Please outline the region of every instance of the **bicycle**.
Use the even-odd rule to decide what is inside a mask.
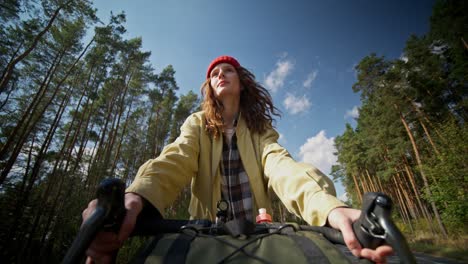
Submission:
[[[242,257],[264,263],[273,263],[277,261],[279,255],[271,261],[271,256],[258,256],[252,248],[261,248],[260,244],[264,243],[268,248],[270,237],[286,237],[295,243],[296,247],[301,249],[307,262],[320,260],[319,252],[328,246],[317,237],[318,233],[331,243],[345,245],[341,232],[332,228],[302,225],[295,223],[267,223],[253,224],[249,222],[232,221],[228,222],[218,221],[214,223],[208,220],[181,220],[159,219],[153,215],[140,217],[131,236],[156,236],[149,246],[167,243],[162,263],[185,263],[190,259],[189,250],[196,242],[201,251],[197,254],[210,254],[209,247],[217,247],[216,254],[221,253],[216,263],[224,263]],[[388,196],[382,193],[373,192],[364,194],[361,217],[352,225],[357,238],[363,247],[374,249],[384,243],[391,245],[400,259],[401,263],[416,263],[415,257],[410,250],[405,238],[391,219],[392,201]],[[97,192],[98,205],[92,216],[85,221],[68,251],[62,263],[67,264],[79,262],[93,239],[100,230],[118,230],[125,214],[124,201],[125,184],[117,179],[105,179],[99,186]],[[335,257],[335,252],[324,257]],[[316,239],[315,243],[310,243],[311,239]],[[148,248],[142,252],[149,252]],[[288,243],[285,239],[282,243]],[[275,247],[270,245],[270,249]]]

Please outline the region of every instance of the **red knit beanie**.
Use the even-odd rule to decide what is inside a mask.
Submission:
[[[208,68],[206,76],[207,80],[209,78],[211,70],[217,65],[221,63],[228,63],[235,67],[235,68],[239,68],[240,67],[240,63],[234,58],[230,56],[219,56],[211,62]]]

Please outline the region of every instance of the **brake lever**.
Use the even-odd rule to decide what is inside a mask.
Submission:
[[[356,236],[361,245],[365,248],[375,249],[386,242],[395,250],[402,263],[416,263],[414,256],[408,246],[407,241],[393,221],[391,217],[392,201],[390,197],[382,193],[376,192],[372,192],[364,194],[361,216],[357,221],[353,223],[353,229]]]
[[[100,183],[97,190],[97,200],[98,202],[97,207],[101,207],[106,208],[107,212],[103,222],[102,231],[110,231],[118,233],[122,224],[124,218],[126,214],[125,201],[125,183],[119,179],[115,178],[107,178]]]
[[[75,239],[66,254],[62,262],[64,264],[80,263],[87,249],[98,232],[102,230],[109,231],[118,232],[120,226],[125,215],[124,198],[125,184],[118,179],[113,178],[109,178],[104,180],[99,184],[96,195],[97,197],[97,205],[95,210],[87,220],[82,225]]]

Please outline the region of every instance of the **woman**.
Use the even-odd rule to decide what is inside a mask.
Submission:
[[[385,262],[385,256],[392,253],[390,246],[382,246],[375,250],[362,249],[355,237],[351,225],[360,216],[360,211],[348,208],[336,198],[333,183],[317,169],[309,165],[295,162],[284,148],[277,143],[278,134],[272,127],[273,115],[279,115],[267,90],[255,81],[254,75],[240,65],[235,58],[228,56],[221,56],[212,61],[208,68],[205,81],[201,88],[204,99],[203,104],[203,111],[192,114],[181,127],[181,134],[174,142],[166,147],[158,158],[150,160],[141,166],[134,181],[128,189],[125,198],[125,205],[128,211],[119,234],[100,233],[86,253],[97,262],[108,262],[111,258],[111,252],[120,247],[133,229],[137,217],[146,203],[150,203],[161,212],[175,200],[182,188],[191,182],[192,195],[189,208],[190,215],[197,219],[215,219],[217,202],[224,199],[230,203],[228,219],[244,219],[253,221],[258,208],[265,208],[271,213],[271,205],[267,190],[273,190],[289,210],[300,216],[311,225],[327,225],[342,231],[345,242],[354,255],[370,259],[376,262]],[[94,209],[96,201],[92,201],[82,214],[85,220]]]

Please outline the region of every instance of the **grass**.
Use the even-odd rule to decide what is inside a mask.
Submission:
[[[413,230],[410,230],[409,226],[404,224],[400,220],[395,220],[396,224],[406,238],[411,249],[416,252],[428,254],[434,256],[447,258],[463,262],[464,263],[468,263],[468,235],[466,227],[460,228],[456,230],[449,230],[450,235],[448,239],[443,238],[439,235],[435,235],[430,231],[431,229],[426,221],[421,220],[412,222],[413,226]],[[436,223],[432,223],[432,226],[437,226]]]
[[[419,252],[435,256],[447,258],[456,260],[468,263],[468,235],[463,235],[459,237],[453,237],[448,239],[436,238],[425,235],[420,234],[415,236],[406,236],[410,247],[414,251]]]

